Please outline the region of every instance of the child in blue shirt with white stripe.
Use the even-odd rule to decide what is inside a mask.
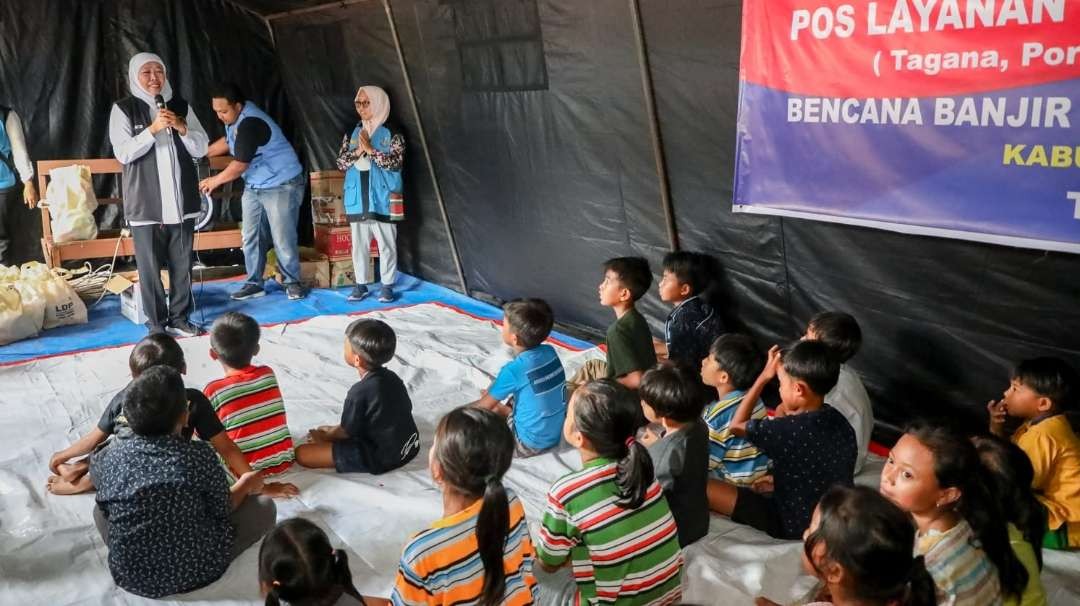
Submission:
[[[554,323],[554,315],[549,305],[541,299],[518,299],[505,304],[502,331],[503,342],[514,349],[515,357],[502,368],[491,385],[475,404],[504,416],[513,430],[516,442],[515,455],[519,457],[530,457],[554,448],[560,443],[566,411],[563,390],[566,378],[562,364],[553,347],[543,343],[550,333]]]

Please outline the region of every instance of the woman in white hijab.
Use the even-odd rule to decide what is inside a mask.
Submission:
[[[381,286],[377,300],[383,302],[394,301],[393,287],[397,272],[396,223],[404,219],[404,206],[402,178],[404,139],[400,133],[393,133],[385,124],[390,112],[389,100],[385,90],[376,86],[361,86],[357,93],[353,103],[361,121],[344,137],[337,160],[338,168],[346,173],[344,188],[344,209],[351,227],[353,260],[356,286],[347,298],[351,301],[363,300],[369,294],[367,285],[374,278],[370,274],[370,241],[376,239],[379,253]]]
[[[113,104],[109,124],[109,135],[116,159],[124,165],[122,183],[124,213],[133,233],[142,302],[150,332],[167,332],[175,336],[191,336],[201,332],[188,321],[192,307],[191,286],[191,260],[195,217],[200,208],[195,160],[206,155],[209,138],[188,103],[173,92],[161,57],[151,53],[138,53],[130,60],[128,71],[129,96]],[[163,265],[169,268],[170,289],[168,306],[158,270]]]

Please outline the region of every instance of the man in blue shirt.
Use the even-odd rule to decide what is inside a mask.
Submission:
[[[553,347],[543,343],[551,331],[554,321],[552,309],[545,301],[537,299],[520,299],[505,304],[502,331],[503,341],[514,349],[515,358],[503,367],[489,388],[475,404],[507,417],[516,439],[516,455],[520,457],[534,456],[557,446],[560,442],[567,407],[563,399],[563,389],[566,379],[564,369]],[[507,406],[501,402],[508,398],[513,398]]]
[[[209,146],[207,155],[211,157],[231,154],[234,159],[221,173],[200,181],[200,190],[207,194],[222,185],[242,177],[245,184],[242,200],[242,236],[247,276],[245,285],[230,296],[234,301],[264,296],[263,275],[266,253],[272,245],[276,252],[279,271],[283,277],[287,295],[290,300],[302,299],[308,294],[300,282],[300,261],[297,243],[297,222],[304,191],[303,169],[294,150],[275,121],[253,103],[246,101],[236,84],[220,84],[211,94],[213,110],[226,127],[226,135]]]

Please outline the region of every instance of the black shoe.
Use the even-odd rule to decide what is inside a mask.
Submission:
[[[357,302],[362,300],[366,298],[370,293],[366,286],[362,285],[356,285],[347,297],[347,301],[353,302]]]
[[[153,325],[148,322],[144,324],[148,330],[148,335],[163,334],[167,333],[164,327],[160,325]]]
[[[309,292],[303,286],[297,283],[286,284],[286,292],[288,300],[297,300],[305,298]]]
[[[176,321],[171,321],[169,326],[164,329],[166,333],[174,337],[190,337],[202,335],[204,332],[201,328],[185,320],[178,320]]]
[[[395,300],[395,296],[392,287],[383,285],[381,289],[378,298],[379,302],[387,303],[391,302]]]
[[[233,292],[229,297],[233,300],[245,300],[264,296],[266,293],[264,289],[260,286],[252,284],[246,284],[238,290]]]

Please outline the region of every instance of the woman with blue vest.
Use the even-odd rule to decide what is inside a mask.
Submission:
[[[360,301],[368,295],[370,243],[374,237],[379,251],[381,288],[377,299],[383,303],[394,300],[393,286],[397,272],[396,223],[404,219],[404,208],[402,192],[402,173],[404,149],[404,140],[401,134],[393,134],[385,124],[390,112],[388,96],[383,89],[375,86],[361,86],[353,102],[361,120],[353,130],[345,135],[337,160],[338,168],[346,173],[344,187],[344,208],[351,227],[353,262],[357,284],[347,300]]]
[[[236,84],[227,83],[218,86],[211,92],[213,109],[226,128],[226,135],[209,146],[209,156],[232,155],[234,159],[221,173],[201,181],[200,189],[207,194],[222,185],[242,177],[245,184],[242,200],[242,236],[247,276],[244,286],[230,295],[235,301],[264,296],[263,279],[266,253],[272,245],[276,252],[278,269],[284,280],[285,289],[289,300],[303,299],[307,293],[300,281],[300,261],[297,243],[297,222],[304,191],[303,169],[294,150],[275,121],[253,103],[246,101]]]
[[[8,255],[10,236],[14,231],[12,222],[21,187],[21,197],[29,208],[34,208],[38,200],[36,189],[33,181],[33,167],[27,151],[22,123],[16,112],[4,106],[0,106],[0,265],[8,265],[13,263],[13,259]]]
[[[150,332],[167,332],[174,336],[194,336],[202,330],[188,321],[193,305],[191,286],[191,265],[195,219],[200,211],[197,173],[194,159],[203,157],[207,152],[208,137],[189,104],[172,91],[162,59],[153,53],[138,53],[129,61],[128,80],[130,95],[113,104],[109,122],[109,135],[115,158],[123,165],[122,184],[124,214],[133,234],[140,292]],[[165,265],[169,271],[169,300],[167,305],[159,271]]]

